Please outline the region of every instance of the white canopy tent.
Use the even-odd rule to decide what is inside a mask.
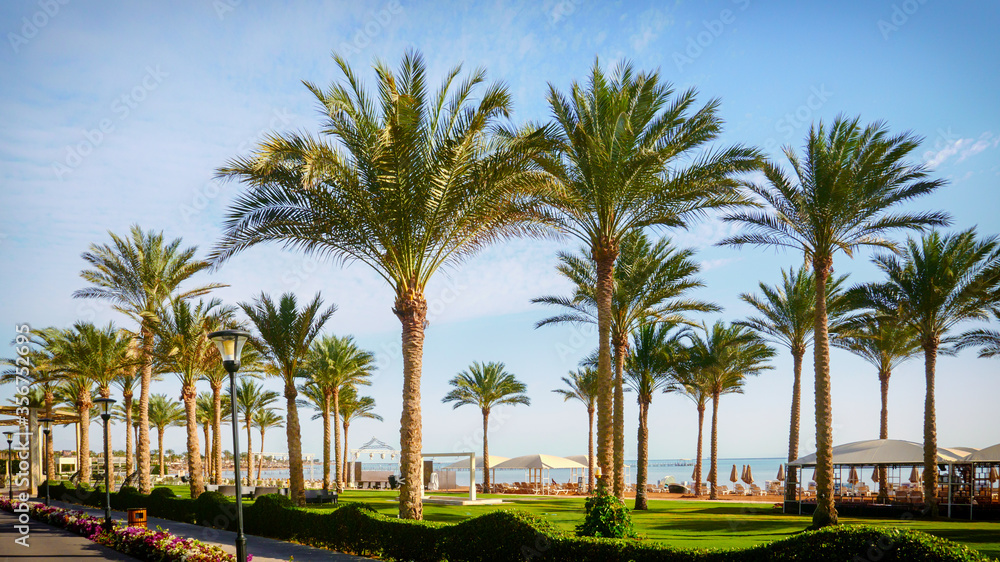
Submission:
[[[456,462],[442,467],[442,470],[472,470],[472,474],[470,480],[474,483],[476,480],[476,472],[482,470],[484,465],[483,460],[483,455],[475,456],[474,469],[470,469],[470,464],[469,460],[465,459]],[[496,477],[496,465],[507,460],[507,457],[489,454],[489,464],[492,477],[491,481],[495,483]]]
[[[585,465],[567,458],[542,454],[533,454],[510,459],[496,465],[495,469],[524,469],[528,471],[528,481],[530,485],[534,485],[537,475],[538,489],[545,491],[544,471],[552,469],[586,469]]]
[[[970,492],[973,497],[985,495],[992,501],[1000,500],[1000,478],[998,478],[998,469],[1000,469],[1000,443],[980,450],[974,450],[962,459],[961,464],[969,465],[969,479],[972,486]],[[976,504],[970,501],[970,521],[972,518],[972,505]],[[998,492],[993,493],[993,485],[995,481]]]

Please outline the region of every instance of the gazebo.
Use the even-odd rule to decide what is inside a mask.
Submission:
[[[528,471],[528,483],[535,488],[537,480],[537,489],[544,492],[546,488],[544,480],[546,471],[553,469],[585,469],[586,466],[578,462],[563,457],[541,454],[533,454],[510,459],[499,464],[494,468],[501,469],[524,469]]]
[[[443,470],[452,470],[456,471],[461,470],[470,470],[470,464],[468,459],[464,459],[445,466],[440,469]],[[492,474],[492,479],[490,480],[495,482],[495,473],[496,465],[508,460],[510,458],[491,454],[489,455],[490,465],[490,470]],[[482,470],[484,465],[482,455],[475,456],[475,463],[474,468],[478,471]]]

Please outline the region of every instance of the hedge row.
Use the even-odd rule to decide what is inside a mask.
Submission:
[[[320,513],[297,509],[282,495],[264,495],[244,509],[244,529],[249,534],[274,538],[360,555],[400,561],[433,562],[555,561],[594,562],[726,562],[801,561],[831,562],[856,561],[909,562],[917,561],[986,562],[990,559],[964,546],[917,531],[871,526],[842,526],[807,532],[761,546],[737,550],[701,549],[678,549],[651,541],[584,538],[566,535],[539,518],[516,510],[499,510],[455,524],[403,520],[384,516],[362,503],[345,503],[329,512]],[[112,495],[112,508],[145,507],[150,515],[235,531],[235,503],[215,492],[206,492],[196,500],[175,498],[168,488],[158,488],[146,497],[130,489]],[[103,506],[103,494],[53,485],[52,497],[90,505]]]

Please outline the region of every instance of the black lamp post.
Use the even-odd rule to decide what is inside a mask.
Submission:
[[[234,472],[236,491],[237,515],[236,558],[237,562],[247,562],[246,540],[243,531],[242,496],[241,478],[240,471],[239,432],[236,395],[236,374],[239,369],[242,348],[250,335],[247,331],[239,330],[222,330],[209,333],[208,337],[217,345],[224,367],[230,376],[231,411],[234,440]]]
[[[46,490],[45,502],[46,506],[50,506],[50,496],[49,489],[51,476],[50,471],[48,452],[51,436],[51,424],[55,421],[51,418],[44,417],[38,419],[38,422],[42,424],[43,430],[45,437],[44,449],[43,449],[46,483]]]
[[[93,401],[101,407],[101,417],[104,423],[104,446],[105,468],[105,519],[104,526],[105,530],[110,531],[113,527],[111,518],[110,501],[110,457],[109,444],[110,440],[109,429],[109,421],[111,417],[111,406],[117,401],[110,398],[98,398]]]
[[[134,450],[135,463],[136,471],[138,471],[139,458],[138,455],[138,442],[140,422],[138,421],[133,421],[134,435],[134,441],[135,445]]]
[[[7,474],[6,473],[9,485],[9,500],[13,503],[13,497],[12,484],[13,480],[12,475],[12,451],[13,431],[5,431],[4,434],[6,438],[8,445]]]

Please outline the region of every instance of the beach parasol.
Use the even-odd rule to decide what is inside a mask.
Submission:
[[[699,477],[697,464],[693,471],[691,479],[697,481]]]
[[[920,481],[920,473],[915,465],[911,471],[909,479],[910,482],[915,484]]]
[[[848,479],[848,483],[852,485],[856,485],[859,481],[859,476],[857,472],[856,467],[852,466],[849,475]]]
[[[753,484],[754,479],[753,481],[752,469],[749,463],[746,467],[746,482],[748,485]]]
[[[997,467],[993,466],[989,474],[989,481],[991,484],[994,482],[1000,481],[1000,471],[998,471]],[[1000,487],[1000,484],[997,485]]]
[[[784,465],[779,465],[778,473],[777,474],[776,479],[779,481],[785,481]]]
[[[875,467],[872,474],[871,479],[874,482],[879,482],[879,468]]]
[[[730,477],[730,481],[734,483],[738,481],[736,465],[734,463]]]

